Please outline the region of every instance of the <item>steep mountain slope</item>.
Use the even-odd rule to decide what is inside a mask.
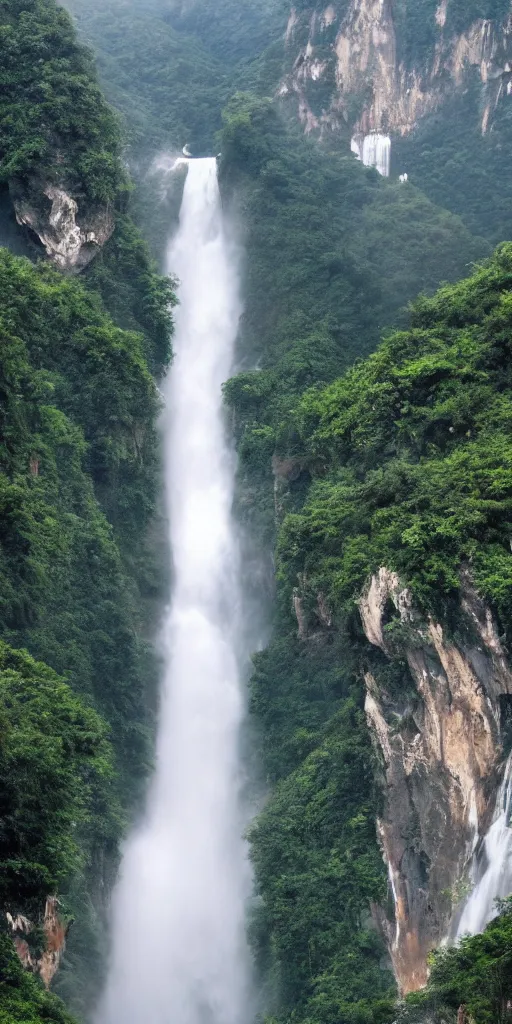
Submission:
[[[282,41],[286,18],[285,4],[279,0],[258,0],[248,6],[225,0],[215,5],[196,2],[149,0],[143,4],[118,0],[106,5],[97,0],[90,0],[85,4],[68,0],[66,5],[75,17],[81,37],[95,49],[103,82],[109,98],[125,115],[133,155],[143,162],[161,150],[180,150],[186,142],[196,151],[214,152],[215,133],[220,127],[220,111],[234,91],[241,86],[257,86],[259,81],[263,90],[271,90],[277,83],[282,68]],[[272,56],[274,49],[276,54],[274,67]]]
[[[462,3],[458,1],[376,0],[336,0],[332,3],[295,4],[291,9],[286,36],[287,69],[278,92],[286,104],[297,110],[305,129],[345,147],[351,146],[366,162],[376,164],[389,174],[389,147],[391,147],[391,174],[405,173],[431,198],[464,217],[472,230],[489,235],[496,242],[512,233],[507,169],[510,157],[512,11],[508,0]]]
[[[10,244],[40,258],[37,265],[0,249],[0,408],[0,573],[1,863],[0,867],[1,939],[0,1020],[7,1022],[71,1021],[61,1001],[45,992],[60,965],[56,987],[82,1016],[96,994],[103,963],[105,899],[116,871],[119,840],[150,763],[155,657],[145,638],[163,583],[154,548],[146,543],[158,496],[158,458],[156,424],[160,403],[152,374],[160,373],[170,358],[172,288],[156,274],[147,247],[126,211],[127,176],[120,157],[121,138],[116,117],[107,106],[98,87],[90,55],[78,45],[69,16],[51,0],[4,0],[0,7],[3,88],[0,113],[1,206]],[[91,218],[98,217],[109,229],[91,239]],[[80,280],[68,278],[49,265],[50,261],[62,270],[84,270]]]
[[[491,0],[461,5],[457,0],[422,2],[407,0],[394,4],[386,0],[338,0],[332,4],[307,4],[293,7],[288,24],[287,41],[292,67],[288,86],[302,99],[301,114],[312,127],[366,134],[373,132],[392,132],[403,136],[411,131],[422,117],[439,107],[453,89],[462,85],[467,67],[478,68],[482,87],[481,129],[485,132],[490,126],[492,114],[510,79],[510,6],[508,0]],[[323,102],[319,102],[320,87],[323,91]]]
[[[272,643],[256,660],[252,689],[252,709],[262,725],[266,770],[276,789],[251,834],[256,877],[263,902],[254,926],[263,974],[280,980],[279,1016],[311,1020],[395,1020],[395,1011],[386,996],[386,978],[379,966],[382,953],[367,911],[386,940],[401,992],[412,992],[427,981],[427,953],[446,935],[463,893],[473,850],[492,818],[507,740],[503,711],[512,689],[512,678],[505,647],[510,626],[510,438],[508,364],[511,249],[506,245],[471,279],[415,306],[409,331],[391,336],[370,359],[327,388],[306,392],[289,420],[290,394],[282,408],[273,463],[278,523],[277,612]],[[247,394],[256,394],[262,374],[257,371],[227,385],[237,418],[246,477],[245,502],[261,476],[257,447],[249,439],[261,431],[258,405],[247,405]],[[389,880],[380,866],[374,818]],[[376,762],[370,751],[363,708],[374,743]]]
[[[0,184],[7,185],[14,204],[18,222],[29,227],[59,267],[67,270],[85,266],[114,231],[112,206],[127,183],[120,159],[120,136],[116,119],[105,103],[95,80],[94,70],[89,54],[77,44],[70,19],[57,5],[43,0],[4,0],[0,6],[0,49],[2,56],[2,85],[0,107]]]
[[[220,4],[70,0],[82,35],[97,47],[103,80],[125,116],[131,161],[145,166],[160,149],[212,149],[220,126],[222,196],[245,247],[245,310],[239,340],[240,373],[224,387],[240,456],[238,510],[268,568],[263,584],[274,619],[270,645],[256,656],[250,701],[271,793],[250,834],[259,895],[251,932],[270,1007],[279,1020],[389,1024],[397,1018],[395,976],[403,993],[426,983],[428,951],[445,935],[467,885],[471,855],[489,823],[503,769],[510,676],[507,651],[510,610],[508,353],[512,253],[506,245],[467,281],[431,296],[442,281],[461,278],[506,229],[508,152],[508,4],[340,3],[296,5],[284,37],[289,8],[262,0],[246,11],[232,0]],[[5,820],[17,822],[17,843],[7,828],[3,909],[11,915],[18,952],[40,974],[45,954],[60,953],[68,918],[76,917],[55,987],[82,1016],[94,999],[102,969],[102,908],[116,869],[118,838],[150,759],[153,660],[145,638],[163,584],[146,541],[158,498],[157,393],[152,379],[168,362],[172,289],[157,274],[128,213],[119,131],[65,15],[51,0],[4,0],[1,8],[9,104],[2,109],[5,202],[35,213],[50,225],[48,186],[66,192],[66,224],[83,210],[100,209],[114,231],[77,282],[4,253],[0,261],[3,386],[2,464],[4,501],[0,567],[4,744]],[[409,1001],[403,1020],[455,1020],[464,1001],[477,1024],[510,1015],[503,963],[508,964],[510,908],[486,936],[436,960],[427,994]],[[5,940],[0,1020],[68,1020],[67,1013],[19,968]],[[390,131],[401,171],[412,161],[409,183],[386,182],[349,153],[352,134],[374,137]],[[168,227],[149,187],[136,208],[153,210],[144,227],[157,250]],[[34,789],[39,763],[59,793],[57,823]],[[36,720],[52,720],[55,756]],[[452,120],[470,108],[472,118],[455,134]],[[29,85],[22,82],[17,54],[30,63]],[[54,864],[52,837],[58,827],[62,860]],[[253,90],[229,101],[222,123],[221,108],[238,86]],[[78,259],[56,264],[78,269],[85,242],[78,238]],[[400,328],[368,359],[387,327]],[[428,293],[409,316],[404,307],[420,292]],[[294,123],[296,101],[311,140]],[[458,170],[476,154],[470,175]],[[57,919],[51,898],[64,899]],[[281,102],[262,98],[278,89]]]
[[[255,658],[251,709],[261,727],[265,772],[275,791],[250,835],[261,902],[252,927],[259,963],[279,1019],[393,1021],[397,1014],[390,978],[382,969],[382,935],[403,993],[427,982],[427,954],[446,934],[464,892],[475,842],[487,831],[503,771],[502,698],[508,698],[512,678],[506,652],[508,564],[509,442],[506,340],[510,287],[510,247],[504,247],[474,278],[414,307],[409,330],[384,342],[376,355],[324,390],[303,391],[329,380],[376,343],[375,327],[398,316],[405,269],[419,270],[410,256],[422,239],[423,273],[435,275],[441,251],[453,259],[434,226],[439,215],[413,188],[390,185],[349,158],[318,160],[315,146],[285,133],[272,105],[240,97],[228,108],[222,142],[224,195],[244,211],[247,270],[241,352],[259,365],[226,383],[226,400],[232,409],[240,459],[239,513],[265,548],[272,544],[277,523],[277,607],[270,646]],[[399,225],[402,202],[407,233]]]

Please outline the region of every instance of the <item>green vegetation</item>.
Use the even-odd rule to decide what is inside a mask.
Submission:
[[[87,834],[116,840],[118,828],[111,748],[106,739],[106,726],[97,713],[84,702],[47,666],[36,662],[27,653],[15,651],[0,643],[0,698],[1,720],[0,776],[2,833],[0,840],[0,902],[15,916],[18,912],[36,918],[48,894],[63,890],[79,867]]]
[[[27,180],[32,174],[47,181],[66,182],[73,195],[101,203],[113,203],[127,183],[119,158],[121,142],[117,119],[105,102],[96,81],[93,61],[87,50],[77,44],[71,20],[65,11],[52,0],[0,0],[0,182]]]
[[[255,660],[251,705],[261,729],[266,773],[274,787],[265,809],[249,833],[260,901],[253,927],[255,947],[278,1021],[341,1022],[348,1024],[395,1021],[397,1012],[389,976],[382,966],[382,948],[370,916],[370,903],[386,901],[386,881],[373,827],[378,808],[372,755],[362,709],[364,694],[362,670],[370,670],[386,689],[403,683],[402,664],[390,662],[363,640],[356,602],[370,574],[383,565],[396,570],[412,591],[417,605],[455,629],[460,620],[460,574],[469,571],[478,589],[494,609],[506,638],[512,624],[512,557],[509,544],[512,501],[512,465],[509,344],[512,331],[512,244],[505,244],[468,279],[413,304],[409,329],[388,335],[376,352],[326,387],[316,387],[278,407],[283,417],[274,438],[267,433],[266,441],[281,487],[278,507],[277,606],[272,643]],[[508,1019],[506,969],[512,955],[509,911],[485,936],[438,955],[427,994],[408,1005],[404,1021],[423,1021],[426,1006],[457,1008],[467,1002],[476,1024]],[[251,410],[263,370],[230,382],[226,392],[241,418]],[[249,483],[261,473],[261,448],[257,459],[241,433],[241,450]],[[245,387],[253,403],[243,404]]]
[[[460,570],[469,566],[479,589],[497,611],[504,631],[512,609],[508,520],[511,499],[507,338],[512,276],[512,247],[504,246],[468,280],[419,300],[408,313],[403,307],[417,291],[432,292],[442,279],[463,274],[473,257],[487,247],[416,190],[391,185],[352,161],[317,149],[282,124],[271,103],[240,94],[227,108],[221,142],[223,192],[235,212],[242,212],[246,258],[242,355],[259,370],[244,370],[225,385],[240,455],[239,513],[268,547],[277,533],[277,599],[270,647],[255,657],[250,709],[260,729],[265,775],[273,788],[264,810],[249,831],[259,899],[252,925],[253,943],[271,1011],[279,1021],[367,1024],[396,1020],[396,996],[369,905],[387,900],[387,881],[373,826],[380,802],[364,713],[363,666],[388,686],[403,685],[403,665],[389,662],[363,638],[356,601],[370,573],[384,564],[399,571],[421,607],[434,610],[450,625],[458,604]],[[356,361],[375,347],[378,333],[393,322],[401,329],[387,335],[374,356]]]
[[[333,611],[348,611],[369,574],[383,564],[397,570],[411,588],[420,606],[447,618],[451,604],[457,600],[461,566],[468,564],[480,592],[497,611],[505,630],[512,619],[512,566],[508,529],[512,491],[510,429],[511,418],[508,343],[511,325],[512,245],[505,244],[472,277],[455,286],[442,289],[433,299],[420,299],[412,309],[410,331],[391,335],[367,361],[359,364],[329,388],[307,394],[299,405],[294,424],[303,444],[300,456],[315,478],[303,510],[284,519],[280,543],[281,560],[291,587],[298,571],[304,573],[313,590],[321,589]]]
[[[432,957],[430,982],[425,992],[409,997],[407,1004],[399,1018],[399,1024],[420,1024],[428,1018],[437,1024],[456,1024],[459,1007],[464,1007],[467,1020],[472,1020],[477,1024],[509,1024],[512,1019],[512,905],[510,899],[502,903],[500,916],[488,926],[484,934],[462,940],[458,947],[440,950]]]
[[[392,157],[393,169],[397,174],[407,170],[411,182],[420,189],[434,202],[459,215],[471,232],[487,237],[495,244],[512,237],[511,201],[512,195],[508,172],[512,155],[512,109],[509,97],[505,95],[493,115],[492,129],[482,134],[482,86],[479,69],[468,72],[465,90],[456,91],[444,103],[440,110],[422,120],[413,133],[407,137],[394,139]]]
[[[75,17],[81,37],[95,48],[102,81],[108,97],[123,114],[131,149],[138,171],[159,151],[180,151],[187,142],[197,151],[212,152],[222,109],[236,88],[247,87],[258,91],[271,92],[281,73],[283,48],[282,41],[288,10],[284,0],[257,0],[249,5],[232,0],[220,0],[216,4],[190,3],[167,3],[162,0],[146,0],[142,6],[137,0],[113,0],[107,5],[98,0],[89,0],[85,5],[79,0],[67,0],[66,4]]]
[[[3,765],[11,787],[2,786],[4,865],[1,905],[10,910],[16,903],[38,919],[46,895],[54,891],[68,895],[68,912],[78,917],[77,942],[81,943],[80,924],[90,927],[88,955],[75,965],[72,987],[62,974],[73,1005],[81,1010],[98,980],[86,971],[100,969],[91,900],[115,869],[117,845],[124,822],[120,807],[126,808],[140,790],[150,759],[153,659],[143,637],[152,600],[162,587],[155,556],[146,549],[147,528],[155,513],[158,462],[155,421],[160,406],[147,363],[161,364],[168,355],[168,292],[149,273],[146,250],[131,246],[126,232],[128,251],[143,258],[134,261],[133,296],[148,296],[138,316],[146,321],[146,335],[118,328],[103,309],[98,294],[42,264],[37,267],[0,249],[1,413],[0,484],[1,524],[0,547],[0,632],[4,641],[0,696]],[[106,289],[115,256],[107,253],[95,272]],[[41,664],[10,650],[25,647]],[[65,678],[80,698],[74,697],[54,672]],[[7,823],[12,819],[17,845]],[[125,315],[130,317],[133,304],[127,303]],[[49,726],[36,735],[46,717]]]
[[[75,1020],[66,1010],[62,1002],[53,995],[45,992],[41,983],[24,970],[14,951],[12,943],[5,934],[0,934],[0,1024],[75,1024]]]
[[[227,109],[220,143],[222,151],[221,178],[224,195],[243,222],[246,255],[244,289],[245,305],[240,352],[250,366],[257,362],[261,372],[244,372],[226,385],[226,398],[234,411],[243,478],[243,514],[272,544],[274,519],[271,455],[276,451],[294,452],[287,414],[299,395],[308,387],[333,380],[358,357],[373,350],[385,325],[405,321],[402,307],[420,291],[432,292],[442,279],[453,279],[464,273],[468,262],[487,253],[487,243],[470,235],[460,221],[428,202],[420,192],[385,182],[375,170],[366,170],[352,158],[324,152],[283,124],[271,102],[239,94]]]

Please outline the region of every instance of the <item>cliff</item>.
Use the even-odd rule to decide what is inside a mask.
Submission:
[[[263,905],[264,951],[284,979],[286,1005],[281,1019],[300,1001],[302,1020],[349,1019],[357,1011],[361,1019],[395,1021],[398,1016],[378,935],[383,938],[400,992],[416,1000],[429,979],[432,950],[441,949],[432,977],[441,986],[444,966],[452,962],[441,943],[457,932],[490,853],[498,858],[485,901],[483,928],[492,914],[506,860],[487,844],[502,784],[509,741],[508,710],[512,694],[508,641],[512,618],[512,564],[508,513],[512,483],[509,423],[511,246],[505,244],[469,278],[413,305],[407,329],[387,336],[376,352],[329,385],[311,389],[291,403],[287,384],[274,437],[274,512],[277,525],[277,613],[271,645],[256,661],[251,703],[263,730],[265,766],[274,789],[251,837],[257,882]],[[231,383],[228,393],[240,421],[242,466],[249,485],[261,469],[261,434],[253,420],[267,414],[265,370]],[[456,991],[455,1020],[468,981],[461,971]],[[268,389],[276,409],[276,364]],[[431,1020],[452,1020],[450,1013],[438,1015],[438,999]],[[430,1019],[413,1013],[403,1020]]]
[[[400,990],[404,995],[425,985],[428,978],[427,956],[449,933],[452,915],[462,898],[472,856],[491,823],[504,765],[501,728],[505,700],[512,694],[512,675],[492,614],[476,594],[466,574],[461,581],[461,612],[467,622],[469,639],[465,644],[448,639],[442,626],[430,616],[422,622],[407,590],[401,587],[397,576],[382,567],[373,578],[359,605],[365,636],[389,657],[394,657],[383,624],[389,602],[394,607],[407,634],[399,655],[406,660],[409,676],[400,692],[393,693],[367,670],[365,712],[381,762],[384,805],[376,825],[389,875],[394,907],[393,921],[380,909],[375,914],[386,936]]]
[[[70,926],[62,918],[59,911],[59,900],[55,897],[47,897],[44,913],[40,927],[43,935],[43,949],[38,953],[33,952],[29,944],[29,940],[34,931],[34,923],[19,913],[15,918],[8,911],[6,917],[17,954],[25,969],[32,971],[40,976],[46,989],[50,988],[51,983],[57,971],[65,949],[67,932]]]
[[[353,151],[363,156],[364,140],[374,133],[387,137],[408,135],[422,118],[439,108],[454,90],[463,90],[469,70],[477,71],[481,85],[480,128],[484,134],[489,130],[494,112],[500,100],[510,94],[512,71],[512,19],[508,2],[488,5],[498,16],[473,17],[470,4],[461,20],[455,0],[443,0],[438,4],[417,5],[413,0],[401,5],[385,0],[335,0],[330,4],[310,4],[304,9],[292,8],[286,35],[289,69],[280,86],[279,93],[282,97],[294,97],[305,131],[315,131],[326,137],[339,134],[353,140]],[[364,162],[376,164],[376,157],[370,151]],[[390,173],[384,164],[382,173]]]
[[[82,201],[80,207],[65,188],[46,182],[39,182],[37,178],[24,183],[13,181],[9,185],[17,223],[29,231],[31,237],[37,238],[49,259],[62,271],[77,272],[86,267],[112,235],[115,225],[112,209],[108,205],[91,207]]]
[[[9,0],[0,9],[0,39],[3,74],[0,102],[0,185],[10,193],[18,224],[43,247],[48,257],[63,271],[78,271],[88,264],[112,234],[114,227],[113,211],[126,185],[126,177],[121,158],[121,135],[116,117],[107,105],[98,86],[94,64],[88,51],[77,43],[72,23],[68,14],[52,0]]]

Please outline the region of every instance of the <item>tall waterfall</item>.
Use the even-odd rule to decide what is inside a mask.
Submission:
[[[457,937],[482,932],[496,913],[495,903],[496,899],[508,896],[512,891],[512,830],[511,826],[512,804],[512,754],[508,760],[502,785],[499,792],[493,821],[483,843],[482,849],[473,862],[472,873],[473,888],[464,906],[457,929]]]
[[[165,660],[155,774],[143,822],[127,842],[113,908],[113,953],[106,990],[96,1018],[97,1024],[242,1024],[248,1014],[248,959],[245,941],[244,905],[251,883],[242,835],[239,738],[243,710],[236,640],[239,622],[238,551],[231,516],[235,462],[224,432],[221,385],[230,375],[240,310],[236,266],[223,227],[215,159],[190,161],[177,236],[169,251],[169,270],[178,276],[180,305],[176,316],[175,360],[165,386],[166,410],[164,425],[165,468],[174,576],[172,598],[164,629]]]

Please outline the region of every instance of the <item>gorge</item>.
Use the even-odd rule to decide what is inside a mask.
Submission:
[[[68,0],[69,14],[53,0],[0,0],[0,686],[0,1024],[170,1024],[242,1024],[261,1017],[271,1024],[501,1024],[512,1019],[511,661],[512,557],[510,544],[512,268],[509,167],[512,145],[509,0],[337,0],[332,3],[218,0]]]

